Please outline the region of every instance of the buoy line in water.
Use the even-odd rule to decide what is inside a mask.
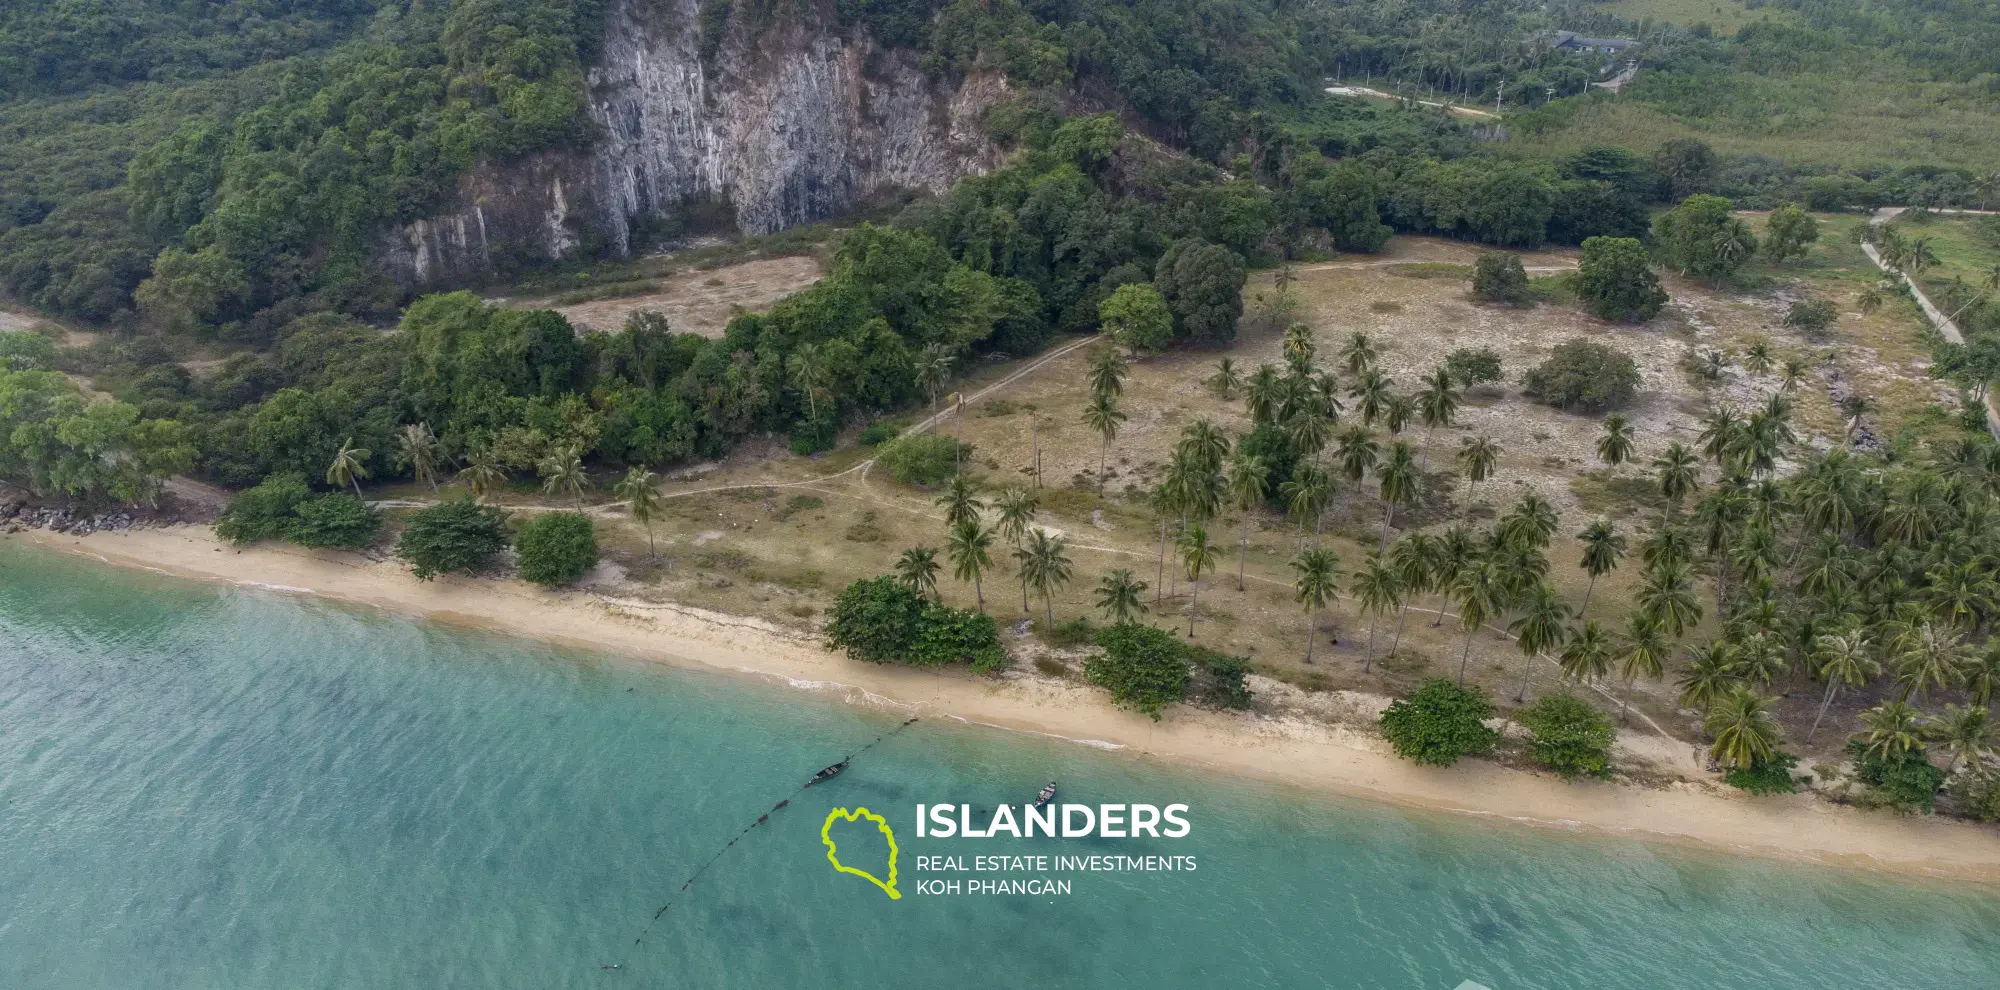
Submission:
[[[920,720],[916,717],[911,717],[893,729],[835,763],[823,769],[748,825],[707,860],[656,911],[634,943],[635,947],[641,945],[656,923],[678,899],[690,889],[693,883],[731,848],[756,828],[766,823],[772,815],[783,809],[803,791],[818,783],[844,772],[853,760],[903,731]],[[622,963],[601,964],[604,970],[620,970]]]

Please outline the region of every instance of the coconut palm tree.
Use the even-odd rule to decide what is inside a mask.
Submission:
[[[1327,411],[1323,400],[1316,396],[1299,403],[1284,424],[1287,437],[1296,453],[1302,457],[1311,457],[1316,465],[1336,421]]]
[[[582,466],[577,451],[572,448],[558,448],[538,464],[538,474],[543,480],[543,492],[552,496],[566,490],[571,494],[579,512],[582,508],[581,494],[590,484],[589,478]]]
[[[977,522],[986,506],[978,496],[979,485],[963,473],[954,475],[945,489],[933,503],[945,509],[945,523],[948,528],[955,528],[967,522]]]
[[[1702,453],[1726,472],[1732,464],[1731,454],[1738,442],[1738,435],[1744,428],[1743,416],[1733,407],[1726,404],[1710,405],[1702,416],[1703,428],[1697,439]]]
[[[997,535],[1013,546],[1013,555],[1018,560],[1022,559],[1023,538],[1032,531],[1033,523],[1038,510],[1038,497],[1032,492],[1016,486],[1002,492],[995,505],[999,512],[996,528]],[[1029,611],[1028,592],[1031,583],[1029,571],[1024,564],[1019,573],[1023,594],[1023,613]]]
[[[1191,597],[1189,613],[1190,621],[1188,636],[1193,638],[1198,605],[1199,588],[1202,574],[1213,570],[1221,552],[1210,542],[1204,526],[1198,523],[1189,527],[1178,542],[1178,550],[1183,573],[1189,583]]]
[[[350,437],[343,444],[332,460],[326,472],[326,483],[337,486],[346,484],[352,487],[357,497],[361,496],[357,480],[369,478],[370,474],[365,462],[371,455],[371,451],[353,446]]]
[[[1466,634],[1458,679],[1459,686],[1463,685],[1473,634],[1500,610],[1502,594],[1495,568],[1491,562],[1482,559],[1469,562],[1458,571],[1452,589],[1460,620]]]
[[[1584,549],[1579,565],[1589,576],[1585,598],[1578,615],[1586,614],[1594,589],[1595,581],[1604,574],[1615,570],[1619,560],[1625,555],[1626,540],[1609,521],[1601,518],[1594,521],[1576,537],[1584,543]]]
[[[1141,580],[1136,580],[1129,569],[1113,569],[1102,578],[1095,592],[1096,607],[1107,615],[1116,625],[1129,625],[1136,621],[1138,616],[1147,613],[1147,607],[1143,601],[1143,592],[1148,585]]]
[[[1259,425],[1276,420],[1277,410],[1283,399],[1284,380],[1273,365],[1266,363],[1259,366],[1249,379],[1245,391],[1246,411],[1254,423]]]
[[[1368,334],[1361,331],[1354,331],[1341,349],[1340,354],[1345,370],[1351,374],[1360,375],[1373,369],[1378,357],[1378,351]]]
[[[1613,412],[1607,416],[1604,422],[1604,433],[1596,440],[1596,452],[1600,460],[1609,466],[1616,467],[1631,459],[1636,445],[1635,432],[1628,415],[1622,412]]]
[[[809,342],[797,345],[787,359],[786,368],[793,387],[808,400],[810,422],[817,426],[819,419],[817,412],[817,399],[824,393],[831,378],[831,367],[823,344]]]
[[[1927,573],[1927,603],[1933,616],[1950,626],[1975,631],[1986,616],[1994,613],[1996,598],[2000,598],[2000,583],[1995,582],[1990,561],[1968,560],[1955,565],[1941,564]]]
[[[1114,398],[1122,394],[1123,383],[1129,371],[1127,363],[1115,346],[1106,345],[1094,348],[1088,360],[1088,372],[1090,384],[1095,394]]]
[[[1989,639],[1985,651],[1967,661],[1964,669],[1964,685],[1969,699],[1972,703],[1984,706],[1990,705],[1995,694],[2000,692],[2000,638]]]
[[[1657,622],[1674,637],[1682,636],[1686,629],[1701,622],[1702,608],[1695,595],[1691,573],[1686,563],[1671,566],[1650,568],[1637,597],[1642,612]]]
[[[1149,504],[1160,521],[1160,547],[1156,572],[1155,593],[1155,604],[1160,602],[1165,589],[1165,565],[1168,535],[1167,531],[1168,521],[1179,514],[1183,496],[1181,489],[1181,473],[1177,462],[1169,465],[1167,474],[1149,495]]]
[[[1578,683],[1587,684],[1601,679],[1609,674],[1616,646],[1610,634],[1595,620],[1585,620],[1582,625],[1571,629],[1558,656],[1559,663],[1565,675]]]
[[[1377,370],[1371,369],[1361,373],[1355,384],[1350,389],[1350,396],[1356,400],[1355,411],[1360,414],[1364,425],[1372,427],[1388,410],[1392,397],[1389,378]]]
[[[1932,720],[1928,728],[1930,737],[1943,744],[1953,756],[1944,771],[1948,777],[1962,760],[1973,773],[1980,771],[1987,760],[1992,758],[1995,741],[1995,726],[1990,722],[1987,708],[1975,705],[1962,708],[1956,705],[1948,705],[1945,712]]]
[[[1383,523],[1377,553],[1386,552],[1388,532],[1393,523],[1396,508],[1413,500],[1416,494],[1417,478],[1413,455],[1407,443],[1399,440],[1391,446],[1389,457],[1378,472],[1379,490],[1383,512]]]
[[[1380,445],[1364,426],[1354,425],[1341,432],[1338,438],[1335,450],[1335,457],[1350,482],[1359,483],[1376,464],[1380,454]]]
[[[1462,439],[1457,459],[1468,480],[1468,489],[1466,503],[1468,510],[1477,484],[1491,476],[1502,452],[1500,446],[1488,436]]]
[[[1887,300],[1887,282],[1878,282],[1856,294],[1856,305],[1864,317],[1871,314],[1883,306]],[[1889,260],[1885,254],[1884,261]]]
[[[1330,501],[1333,493],[1332,481],[1328,474],[1314,466],[1311,462],[1301,462],[1295,469],[1291,478],[1280,485],[1279,494],[1284,501],[1288,512],[1297,522],[1301,549],[1305,543],[1304,524],[1308,518],[1316,519]]]
[[[614,496],[628,503],[628,510],[634,520],[640,522],[647,532],[649,544],[649,557],[657,557],[652,523],[661,506],[661,500],[654,486],[656,475],[645,467],[630,467],[627,475],[614,486]]]
[[[1398,621],[1390,653],[1397,656],[1400,646],[1400,640],[1407,617],[1410,598],[1437,588],[1439,580],[1436,563],[1441,552],[1438,539],[1418,532],[1402,537],[1391,551],[1391,560],[1400,594],[1398,602]]]
[[[1509,627],[1524,658],[1524,675],[1514,700],[1519,703],[1523,700],[1533,671],[1533,658],[1537,655],[1560,647],[1565,637],[1570,611],[1557,594],[1546,582],[1538,582],[1522,597],[1521,614]]]
[[[435,494],[438,490],[437,473],[439,461],[439,445],[426,423],[406,424],[398,433],[397,461],[399,465],[411,468],[414,476],[420,483],[429,483]]]
[[[1896,683],[1899,690],[1898,700],[1906,701],[1914,694],[1921,699],[1929,691],[1951,688],[1961,682],[1968,654],[1958,634],[1924,622],[1916,628],[1906,647],[1896,659]]]
[[[1192,464],[1204,471],[1211,472],[1220,470],[1232,447],[1229,436],[1212,420],[1202,416],[1185,427],[1177,449]]]
[[[971,581],[974,585],[979,611],[984,612],[982,575],[992,564],[989,551],[994,541],[992,530],[979,524],[976,515],[962,520],[951,527],[946,548],[947,555],[953,565],[955,577],[961,581]]]
[[[1759,338],[1746,350],[1743,362],[1745,370],[1756,376],[1761,376],[1769,372],[1774,360],[1769,340]]]
[[[1769,710],[1770,700],[1742,686],[1737,686],[1722,697],[1704,718],[1703,728],[1713,739],[1710,757],[1723,766],[1748,769],[1769,761],[1776,753],[1782,738],[1782,728]]]
[[[1244,384],[1244,379],[1232,358],[1225,357],[1220,359],[1215,373],[1203,382],[1218,398],[1226,401],[1232,400]]]
[[[1363,567],[1354,572],[1351,580],[1350,593],[1356,600],[1361,610],[1370,613],[1369,639],[1364,659],[1364,674],[1371,669],[1378,627],[1382,612],[1390,608],[1402,606],[1402,592],[1400,580],[1395,570],[1385,564],[1378,552],[1368,555]]]
[[[507,475],[504,469],[497,464],[490,453],[482,452],[473,457],[465,468],[457,474],[458,479],[466,483],[473,493],[476,499],[483,500],[494,490],[505,485],[507,480]]]
[[[1857,735],[1865,745],[1864,753],[1889,761],[1895,761],[1907,753],[1922,751],[1923,745],[1923,725],[1918,711],[1904,701],[1888,701],[1862,712],[1861,717],[1865,729]]]
[[[925,392],[930,408],[931,433],[936,434],[938,410],[937,403],[939,394],[949,382],[955,361],[954,355],[950,348],[941,343],[925,344],[914,361],[917,380]]]
[[[1743,684],[1743,680],[1736,666],[1732,652],[1726,644],[1715,643],[1704,646],[1690,646],[1687,651],[1688,661],[1676,683],[1681,690],[1677,703],[1682,707],[1700,707],[1705,725],[1708,714],[1716,703]]]
[[[1308,644],[1305,662],[1311,665],[1314,645],[1317,637],[1316,612],[1336,596],[1340,573],[1339,556],[1330,549],[1314,547],[1303,551],[1292,560],[1291,566],[1295,573],[1295,599],[1302,604],[1307,615]]]
[[[1119,410],[1114,396],[1103,392],[1097,392],[1083,414],[1085,424],[1100,435],[1101,441],[1099,470],[1097,474],[1098,490],[1102,492],[1107,469],[1108,445],[1115,439],[1120,427],[1127,419],[1126,414]]]
[[[1846,632],[1823,635],[1815,639],[1815,651],[1811,659],[1820,677],[1827,681],[1823,699],[1805,743],[1810,745],[1826,713],[1842,687],[1858,689],[1880,674],[1882,669],[1880,663],[1874,659],[1872,646],[1865,634],[1856,629]]]
[[[1653,464],[1657,472],[1660,494],[1669,501],[1668,521],[1671,522],[1686,497],[1699,489],[1699,464],[1694,453],[1681,442],[1671,442],[1663,455],[1654,459]]]
[[[1034,529],[1029,531],[1026,545],[1013,551],[1019,561],[1024,587],[1031,586],[1044,597],[1047,629],[1054,630],[1052,599],[1053,592],[1068,583],[1072,575],[1072,562],[1067,553],[1067,540],[1062,536],[1051,536],[1046,530]]]
[[[1621,674],[1627,682],[1627,697],[1621,700],[1621,722],[1625,719],[1629,708],[1629,696],[1639,678],[1658,681],[1664,674],[1664,664],[1670,645],[1657,623],[1641,614],[1633,614],[1628,619],[1627,630],[1618,643],[1618,649],[1621,662]]]
[[[1416,399],[1417,413],[1426,430],[1419,474],[1427,473],[1429,451],[1436,428],[1452,426],[1462,397],[1446,365],[1439,364],[1423,381],[1423,387]]]
[[[1805,361],[1794,357],[1784,359],[1782,366],[1781,391],[1788,394],[1796,391],[1798,387],[1804,380],[1808,372],[1808,367]]]
[[[1416,407],[1414,401],[1408,396],[1392,393],[1387,397],[1381,415],[1383,424],[1392,436],[1399,435],[1416,415]]]
[[[926,546],[919,546],[905,549],[895,562],[894,568],[898,582],[914,590],[922,597],[938,599],[937,575],[941,568],[937,560],[937,549]]]
[[[1282,349],[1285,357],[1294,367],[1309,368],[1313,361],[1316,349],[1316,329],[1310,325],[1302,322],[1291,323],[1282,333]]]
[[[1521,496],[1496,527],[1495,535],[1504,542],[1545,549],[1559,522],[1558,510],[1546,499],[1533,489]]]
[[[1227,483],[1230,498],[1235,506],[1242,514],[1238,587],[1240,592],[1245,591],[1244,572],[1247,561],[1247,536],[1252,512],[1266,500],[1270,470],[1268,464],[1259,456],[1243,454],[1240,444],[1230,466]]]

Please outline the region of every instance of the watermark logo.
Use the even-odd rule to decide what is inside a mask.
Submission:
[[[871,812],[865,806],[854,809],[833,808],[826,818],[821,831],[822,840],[827,849],[827,857],[837,872],[859,876],[873,883],[892,899],[900,899],[902,895],[897,889],[898,865],[898,849],[894,832],[884,817]],[[888,848],[887,868],[888,878],[886,882],[869,872],[843,864],[839,858],[837,845],[830,832],[837,820],[855,822],[865,818],[874,823],[887,840]]]

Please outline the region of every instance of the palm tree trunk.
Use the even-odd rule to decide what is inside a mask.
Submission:
[[[1469,655],[1469,651],[1473,635],[1476,630],[1468,629],[1461,657],[1461,666],[1458,677],[1458,685],[1462,688]]]
[[[1401,636],[1407,619],[1408,607],[1407,603],[1399,604],[1399,618],[1395,634],[1392,643],[1391,656],[1397,655],[1399,650]]]
[[[1378,553],[1386,552],[1386,543],[1389,531],[1393,523],[1393,518],[1395,503],[1384,499],[1384,517],[1378,549]]]
[[[1304,662],[1309,665],[1313,663],[1312,658],[1316,637],[1316,608],[1308,609],[1308,645]]]
[[[983,588],[979,572],[975,571],[975,577],[974,575],[976,596],[979,611],[984,614],[983,597]]]
[[[1052,598],[1049,591],[1045,589],[1044,593],[1047,624],[1047,632],[1053,635],[1054,627],[1052,605]]]
[[[1827,690],[1823,698],[1823,702],[1805,741],[1809,746],[1837,691],[1838,680],[1830,677]]]
[[[1594,583],[1598,576],[1596,573],[1592,573],[1587,584],[1586,596],[1578,613],[1578,618],[1582,619],[1587,611],[1592,594],[1594,591]]]
[[[1161,537],[1159,560],[1156,572],[1155,589],[1156,593],[1155,604],[1159,604],[1164,593],[1165,581],[1164,560],[1166,549],[1166,519],[1163,514],[1160,525]]]
[[[1629,696],[1631,692],[1635,687],[1634,682],[1628,679],[1627,693],[1621,697],[1620,725],[1627,724],[1629,712]]]
[[[1532,665],[1535,655],[1525,655],[1526,665],[1523,679],[1514,699],[1516,704],[1523,703],[1528,685],[1532,675]]]
[[[1029,584],[1024,573],[1021,580],[1021,586],[1023,594],[1023,615],[1030,613]]]
[[[1190,585],[1191,591],[1191,598],[1189,614],[1189,625],[1188,638],[1192,639],[1194,635],[1194,629],[1198,607],[1198,594],[1199,588],[1198,579],[1191,579]]]
[[[1104,487],[1109,437],[1105,436],[1102,441],[1100,455],[1100,468],[1097,479],[1099,494],[1103,493]]]
[[[653,529],[648,521],[647,530],[649,541],[649,558],[657,559],[657,552]]]
[[[363,497],[358,485],[358,474],[350,472],[349,476],[350,484],[358,498]]]
[[[1247,532],[1249,521],[1249,515],[1246,510],[1244,517],[1239,557],[1239,593],[1245,591],[1244,572],[1247,556]]]
[[[1370,672],[1372,666],[1373,652],[1376,639],[1377,627],[1379,623],[1379,609],[1371,619],[1370,632],[1367,649],[1364,655],[1364,673]]]

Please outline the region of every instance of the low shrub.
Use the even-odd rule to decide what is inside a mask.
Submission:
[[[507,548],[510,542],[506,513],[495,507],[480,505],[468,496],[413,512],[396,544],[395,555],[412,564],[414,575],[421,580],[430,580],[438,574],[455,572],[477,574],[489,566],[494,555]]]
[[[1610,719],[1574,695],[1558,694],[1544,697],[1517,717],[1531,732],[1530,753],[1535,761],[1565,777],[1590,776],[1609,777],[1609,756],[1614,734]]]
[[[305,547],[360,549],[372,545],[380,534],[383,521],[380,513],[351,492],[333,492],[302,501],[297,506],[295,519],[285,539]]]
[[[1054,627],[1046,632],[1044,639],[1049,645],[1059,648],[1072,648],[1086,645],[1095,642],[1097,630],[1087,617],[1079,617],[1057,623]]]
[[[1250,667],[1245,659],[1200,647],[1187,647],[1194,671],[1193,693],[1205,705],[1216,708],[1240,709],[1249,707],[1252,695],[1245,681]]]
[[[874,447],[895,439],[901,428],[894,422],[887,420],[878,420],[868,424],[861,432],[859,436],[859,443],[864,446]]]
[[[1434,678],[1426,681],[1411,697],[1394,701],[1382,714],[1380,722],[1383,734],[1400,756],[1424,765],[1451,766],[1464,756],[1488,752],[1499,742],[1499,732],[1483,724],[1494,713],[1491,705],[1477,688],[1463,688],[1446,678]]]
[[[1798,761],[1792,754],[1777,752],[1772,758],[1748,767],[1730,768],[1724,775],[1725,783],[1754,794],[1763,795],[1795,792],[1797,788],[1792,772]]]
[[[521,577],[530,582],[550,587],[571,584],[596,566],[600,555],[591,519],[579,512],[547,512],[522,526],[515,540]]]
[[[1523,382],[1526,393],[1538,401],[1569,411],[1598,412],[1630,405],[1641,379],[1634,361],[1629,355],[1601,344],[1579,338],[1557,345],[1550,358],[1524,375]]]
[[[1953,779],[1950,791],[1959,812],[1980,821],[1991,822],[2000,821],[2000,772],[1990,767],[1978,772],[1966,772]]]
[[[802,420],[794,423],[788,435],[788,446],[791,453],[800,456],[806,456],[834,449],[837,441],[838,428],[836,422],[830,417],[824,416],[817,420]]]
[[[297,474],[274,474],[255,486],[238,493],[219,517],[214,527],[218,537],[240,545],[264,540],[285,539],[296,521],[297,506],[311,497],[311,492],[303,477]]]
[[[1813,337],[1823,337],[1832,327],[1838,318],[1838,309],[1831,300],[1818,298],[1792,302],[1784,319],[1784,325]]]
[[[1187,652],[1173,633],[1155,627],[1127,624],[1109,627],[1098,633],[1098,644],[1105,652],[1085,662],[1085,676],[1091,683],[1110,690],[1115,705],[1147,714],[1157,721],[1163,708],[1185,697],[1193,673]]]
[[[937,485],[957,473],[958,465],[970,456],[973,447],[949,437],[933,434],[918,434],[882,443],[877,450],[877,460],[897,480],[906,484]]]
[[[977,672],[986,673],[1005,667],[1007,656],[998,639],[997,625],[989,615],[972,610],[955,609],[925,599],[913,590],[887,575],[852,583],[840,593],[828,615],[827,639],[829,649],[844,649],[850,657],[868,662],[936,666],[965,661]]]
[[[1944,772],[1932,764],[1922,749],[1909,751],[1892,760],[1870,752],[1860,739],[1848,742],[1848,751],[1855,764],[1855,778],[1872,789],[1858,801],[1867,805],[1885,807],[1903,814],[1930,814],[1934,809],[1935,797],[1944,782]]]
[[[1492,348],[1458,348],[1447,354],[1446,367],[1451,377],[1462,389],[1502,380],[1503,370],[1500,355]]]

